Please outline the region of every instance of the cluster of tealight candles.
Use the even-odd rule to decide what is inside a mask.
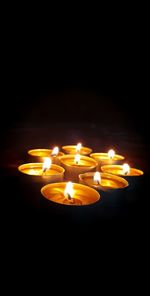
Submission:
[[[29,150],[28,153],[32,159],[36,159],[38,162],[27,163],[19,166],[19,171],[25,174],[42,178],[43,183],[45,180],[48,184],[41,188],[41,192],[43,196],[49,200],[62,204],[71,205],[84,205],[91,204],[98,201],[100,198],[100,190],[104,191],[125,188],[129,185],[130,179],[134,176],[138,176],[143,175],[143,171],[131,167],[126,163],[120,165],[119,163],[125,159],[125,157],[117,154],[112,149],[107,152],[109,153],[91,153],[93,150],[87,147],[83,147],[80,142],[76,145],[63,146],[62,149],[65,152],[60,152],[58,146],[53,149],[37,149]]]

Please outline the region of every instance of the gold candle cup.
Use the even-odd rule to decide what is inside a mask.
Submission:
[[[71,154],[71,155],[79,153],[80,154],[85,156],[89,155],[92,151],[92,149],[87,147],[81,146],[81,148],[78,152],[77,150],[77,146],[75,145],[67,145],[69,146],[64,146],[62,147],[63,151],[67,154]]]
[[[127,177],[135,177],[140,176],[144,174],[144,172],[138,169],[132,168],[131,167],[128,173],[124,173],[123,168],[123,166],[121,165],[105,165],[101,167],[102,172],[104,172],[116,175]]]
[[[92,204],[96,202],[100,199],[100,194],[95,190],[94,189],[87,186],[81,184],[73,183],[73,194],[71,199],[68,199],[64,194],[65,189],[67,184],[67,182],[60,182],[62,183],[49,184],[44,186],[41,190],[42,195],[47,199],[53,202],[65,205],[76,206],[82,206]]]
[[[118,176],[106,173],[100,173],[100,177],[101,177],[100,183],[98,183],[95,181],[94,180],[94,176],[95,172],[87,172],[89,173],[80,174],[79,177],[80,183],[85,184],[94,188],[98,190],[103,190],[103,191],[120,189],[125,188],[129,185],[127,181],[123,178],[119,177]]]
[[[33,149],[28,151],[28,154],[32,157],[33,161],[36,159],[36,161],[40,162],[44,162],[44,161],[46,157],[50,157],[52,161],[53,164],[60,165],[60,163],[59,158],[64,155],[64,153],[59,151],[57,155],[51,155],[53,150],[51,149]]]
[[[21,173],[32,176],[32,178],[33,176],[35,181],[54,182],[59,182],[63,181],[64,173],[64,169],[61,167],[57,165],[53,164],[52,163],[50,168],[43,171],[43,163],[27,163],[19,166],[18,169]]]
[[[90,171],[94,171],[96,168],[98,164],[95,160],[91,158],[86,156],[80,155],[80,160],[77,165],[75,162],[75,155],[65,155],[61,157],[60,156],[60,161],[61,165],[65,170],[65,177],[67,180],[71,180],[75,182],[78,182],[79,180],[79,174],[84,173]]]
[[[124,160],[125,157],[121,155],[115,154],[114,153],[114,157],[110,158],[108,154],[109,153],[91,153],[90,156],[91,157],[95,159],[98,163],[98,169],[101,169],[101,166],[104,165],[111,164],[115,164],[120,163],[120,161]]]

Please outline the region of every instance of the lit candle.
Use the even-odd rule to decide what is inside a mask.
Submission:
[[[100,169],[102,165],[109,164],[114,164],[118,163],[124,159],[124,156],[116,154],[114,150],[112,149],[111,149],[107,152],[109,153],[94,153],[90,154],[90,157],[94,158],[98,163],[99,165],[99,169]]]
[[[47,199],[54,202],[65,205],[77,206],[81,206],[91,204],[97,202],[100,198],[100,196],[98,192],[92,188],[89,187],[84,185],[75,183],[67,182],[63,182],[59,183],[56,183],[45,185],[41,190],[42,195]]]
[[[60,156],[60,160],[61,166],[63,166],[65,170],[65,178],[71,180],[78,182],[79,178],[79,174],[90,171],[94,171],[98,164],[95,160],[89,157],[77,154],[75,155],[65,155],[61,157]]]
[[[93,150],[87,147],[82,146],[82,145],[83,144],[79,143],[76,145],[72,145],[64,146],[62,147],[63,151],[67,154],[72,154],[72,155],[77,153],[82,155],[86,155],[85,156],[90,154],[92,151]]]
[[[128,182],[123,178],[111,174],[96,172],[87,172],[89,173],[80,174],[79,177],[80,183],[85,184],[94,188],[98,190],[104,190],[102,191],[118,189],[124,188],[128,186]]]
[[[81,142],[80,144],[79,142],[76,147],[76,152],[79,153],[80,153],[82,146]]]
[[[126,177],[133,177],[131,176],[135,177],[143,175],[143,171],[140,170],[135,168],[132,168],[126,163],[122,165],[105,165],[101,167],[101,170],[104,172],[113,174]]]
[[[59,152],[59,148],[58,147],[54,147],[54,148],[51,153],[51,156],[57,156]]]
[[[126,163],[125,162],[122,166],[123,173],[126,175],[128,175],[130,172],[130,166]]]
[[[54,147],[54,149],[33,149],[28,151],[28,154],[38,161],[41,162],[43,162],[44,161],[46,157],[51,157],[53,165],[54,164],[59,164],[57,165],[61,164],[59,162],[59,157],[63,155],[64,155],[64,153],[59,151],[59,148],[58,147]]]
[[[36,177],[37,182],[38,181],[42,179],[43,181],[54,182],[62,181],[64,176],[64,169],[61,167],[57,165],[53,164],[51,164],[51,159],[46,157],[44,163],[29,163],[23,164],[18,167],[18,170],[22,173]],[[41,178],[38,178],[39,177]]]
[[[76,154],[74,158],[74,163],[78,165],[80,162],[81,156],[78,154]]]

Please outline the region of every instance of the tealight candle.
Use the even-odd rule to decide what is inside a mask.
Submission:
[[[60,156],[60,160],[61,166],[63,166],[65,170],[65,178],[71,180],[78,182],[79,178],[79,174],[84,173],[90,171],[94,171],[98,164],[95,160],[89,157],[77,154],[75,155],[65,155],[61,157]]]
[[[22,173],[36,177],[36,181],[41,181],[41,177],[43,181],[54,182],[62,181],[64,176],[64,169],[61,167],[57,165],[53,164],[51,164],[51,160],[50,158],[46,158],[44,162],[45,163],[29,163],[23,164],[18,167],[18,170]]]
[[[44,161],[46,157],[51,157],[53,165],[54,164],[58,164],[59,166],[60,162],[59,161],[59,157],[64,155],[64,153],[59,151],[59,148],[58,147],[54,147],[54,149],[33,149],[28,151],[28,153],[31,157],[32,156],[38,160],[36,161],[42,162]]]
[[[70,182],[60,182],[62,183],[57,183],[45,185],[41,190],[42,195],[47,199],[54,202],[65,205],[76,206],[81,206],[91,204],[97,202],[100,198],[100,194],[95,190],[94,189],[84,185]]]
[[[77,154],[77,153],[82,155],[86,155],[85,156],[90,154],[92,151],[93,150],[87,147],[82,146],[82,145],[83,144],[79,143],[76,145],[72,145],[64,146],[62,147],[63,151],[67,154],[73,154],[71,155],[76,154]]]
[[[94,188],[98,190],[103,190],[103,191],[107,190],[111,190],[124,188],[128,186],[128,182],[123,178],[119,177],[115,175],[105,173],[95,172],[90,172],[82,174],[79,175],[79,179],[82,184],[85,184]]]
[[[115,155],[115,151],[111,149],[111,150],[108,151],[108,153],[94,153],[90,154],[90,157],[94,158],[98,163],[99,164],[99,168],[101,168],[102,165],[110,164],[114,164],[118,163],[124,159],[124,156],[116,154]]]
[[[143,175],[143,171],[142,171],[138,169],[132,168],[127,164],[126,163],[122,165],[105,165],[101,167],[102,171],[104,172],[113,174],[126,177],[132,177],[132,176],[134,177]]]

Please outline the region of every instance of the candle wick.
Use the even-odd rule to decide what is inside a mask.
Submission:
[[[72,200],[72,198],[70,194],[68,193],[67,192],[68,199],[71,200]]]
[[[97,184],[100,185],[100,181],[98,180],[97,179]]]
[[[43,171],[43,173],[45,173],[47,169],[48,168],[44,168]]]

